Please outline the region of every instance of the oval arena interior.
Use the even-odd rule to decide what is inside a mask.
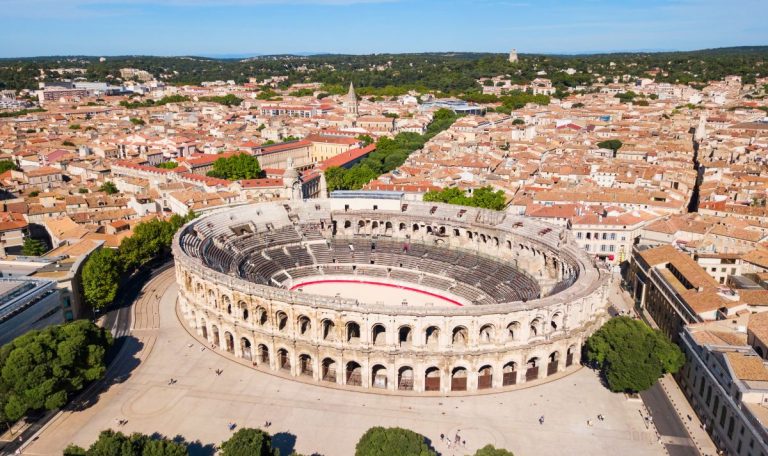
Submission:
[[[501,390],[541,379],[577,366],[582,343],[606,318],[605,275],[571,240],[565,229],[506,213],[444,204],[406,201],[398,195],[379,194],[299,201],[262,203],[232,208],[202,216],[182,228],[173,243],[179,292],[179,310],[191,330],[218,349],[249,361],[255,367],[306,381],[344,388],[411,394],[438,394]]]

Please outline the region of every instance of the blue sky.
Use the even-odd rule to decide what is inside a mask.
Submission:
[[[504,52],[513,47],[521,52],[564,53],[633,50],[683,50],[744,45],[768,45],[768,0],[240,0],[0,0],[0,57],[50,55],[120,55],[131,54],[176,55],[265,54],[300,52],[368,53],[440,51],[481,51]]]

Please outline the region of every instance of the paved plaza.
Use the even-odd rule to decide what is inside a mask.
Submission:
[[[465,455],[488,443],[511,450],[517,455],[663,455],[664,451],[653,429],[647,431],[640,412],[642,405],[606,391],[592,371],[585,369],[546,384],[508,392],[477,396],[455,397],[410,397],[351,392],[291,381],[258,371],[206,349],[183,328],[175,314],[176,287],[171,271],[161,274],[136,306],[134,326],[135,344],[126,344],[126,349],[135,351],[134,368],[119,382],[114,383],[89,407],[82,411],[62,414],[23,452],[30,455],[59,455],[68,442],[87,447],[103,429],[116,427],[116,419],[128,420],[123,432],[159,433],[168,436],[180,435],[188,441],[199,441],[192,454],[212,454],[212,448],[229,437],[228,423],[233,422],[240,427],[261,427],[267,420],[272,422],[269,432],[276,436],[283,455],[295,450],[303,454],[351,455],[360,436],[371,426],[400,426],[425,434],[442,455]],[[441,433],[453,437],[458,432],[467,447],[449,449],[440,440]],[[604,415],[605,421],[596,420],[598,414]],[[177,384],[169,385],[170,378],[177,379]],[[538,418],[543,415],[545,424],[539,424]]]

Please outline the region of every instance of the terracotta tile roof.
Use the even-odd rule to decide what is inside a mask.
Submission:
[[[768,381],[768,369],[763,362],[762,358],[754,355],[747,355],[737,352],[727,352],[725,354],[734,372],[735,377],[741,380],[752,381]]]

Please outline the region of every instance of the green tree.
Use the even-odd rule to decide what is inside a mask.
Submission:
[[[22,248],[22,253],[27,256],[40,256],[44,254],[47,250],[47,249],[44,243],[38,240],[34,239],[30,237],[25,237]]]
[[[588,339],[585,346],[586,359],[600,369],[610,389],[615,392],[638,392],[650,388],[664,373],[675,373],[683,366],[685,359],[682,351],[661,332],[653,329],[640,320],[634,320],[628,317],[618,317],[609,321]]]
[[[439,202],[451,204],[469,206],[497,210],[502,210],[506,205],[506,198],[504,192],[500,190],[495,191],[489,186],[475,189],[471,197],[468,197],[464,191],[456,187],[448,188],[438,191],[429,191],[423,195],[423,201],[432,202]]]
[[[81,128],[80,124],[70,124],[68,128],[72,130],[79,130]]]
[[[231,180],[252,179],[259,178],[263,175],[258,161],[255,157],[245,153],[240,153],[229,157],[217,159],[213,164],[213,169],[207,173],[208,176],[223,179]]]
[[[229,107],[238,106],[242,103],[243,99],[238,97],[233,94],[228,94],[224,96],[216,96],[200,97],[199,100],[201,101],[218,103]]]
[[[177,442],[164,438],[157,438],[137,433],[127,436],[121,433],[110,430],[101,431],[98,439],[92,443],[87,451],[79,447],[72,445],[66,448],[63,456],[180,456],[187,456],[189,452],[186,444]]]
[[[361,134],[355,138],[363,142],[363,146],[367,146],[373,143],[375,143],[374,142],[373,138],[369,135],[365,134]]]
[[[156,165],[154,165],[158,168],[165,169],[173,169],[178,167],[178,163],[174,161],[170,161],[166,162],[163,162]]]
[[[130,119],[129,119],[132,124],[141,126],[144,125],[145,125],[145,121],[143,119],[131,117]]]
[[[7,172],[5,171],[12,170],[16,170],[20,169],[18,167],[13,161],[9,160],[0,160],[0,173]]]
[[[607,140],[597,143],[598,148],[610,149],[614,151],[615,152],[621,148],[623,144],[621,140],[615,139],[610,139],[612,140]]]
[[[12,421],[18,420],[31,410],[51,410],[63,406],[72,394],[80,391],[90,382],[103,378],[106,371],[105,358],[106,350],[111,343],[111,336],[109,332],[86,320],[79,320],[74,322],[28,332],[0,348],[0,391],[6,391],[0,397],[2,409],[6,418]]]
[[[110,181],[106,181],[100,186],[99,191],[106,192],[109,196],[110,195],[120,192],[119,191],[114,183]]]
[[[119,284],[120,274],[122,271],[122,262],[118,255],[114,250],[106,248],[101,248],[90,255],[84,264],[81,279],[85,301],[94,309],[100,309],[105,307],[112,303],[116,297]]]
[[[221,456],[279,456],[279,449],[272,449],[271,437],[269,434],[258,429],[248,428],[241,428],[228,439],[221,444]]]
[[[406,456],[436,456],[436,452],[430,449],[424,436],[410,430],[397,427],[391,428],[377,427],[371,428],[361,437],[356,446],[355,456],[389,456],[393,455]]]
[[[474,456],[514,456],[512,452],[504,449],[498,449],[493,446],[489,444],[477,450]]]

